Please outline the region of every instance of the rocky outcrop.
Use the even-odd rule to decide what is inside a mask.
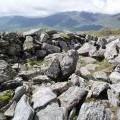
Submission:
[[[0,112],[0,120],[59,120],[107,120],[120,119],[119,115],[120,113],[120,40],[119,36],[113,39],[109,38],[99,38],[79,33],[51,30],[36,29],[28,32],[22,33],[1,33],[0,36]]]

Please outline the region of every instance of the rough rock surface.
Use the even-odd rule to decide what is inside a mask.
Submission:
[[[35,29],[30,31],[22,33],[15,32],[13,33],[1,32],[0,35],[0,120],[67,120],[120,120],[120,111],[120,36],[107,37],[100,38],[89,35],[83,34],[79,32],[61,31],[45,29]]]
[[[63,107],[58,107],[60,106],[56,103],[51,103],[53,104],[49,105],[44,109],[39,111],[36,116],[36,120],[67,120],[66,115],[67,117],[67,110]]]
[[[18,103],[15,110],[15,114],[12,120],[32,120],[34,115],[34,111],[29,104],[29,103],[28,99],[26,95],[23,95],[19,102]]]
[[[63,77],[65,77],[65,78],[70,76],[73,72],[75,72],[76,67],[78,58],[78,54],[77,51],[73,50],[72,50],[68,51],[68,53],[63,57],[62,61],[60,61],[61,72]]]
[[[41,88],[32,95],[33,108],[36,109],[44,107],[46,105],[56,99],[57,95],[56,97],[56,94],[53,93],[51,89],[46,87],[47,88],[42,87],[44,88]]]
[[[61,106],[64,107],[65,107],[69,110],[73,108],[75,106],[81,101],[82,101],[87,93],[87,90],[79,88],[80,87],[70,87],[69,89],[58,97],[60,101]]]
[[[107,115],[107,111],[106,111],[104,106],[98,102],[93,103],[95,102],[91,102],[89,103],[84,103],[81,107],[81,111],[80,109],[79,115],[77,120],[110,120],[111,118],[110,119],[111,115],[110,117],[108,113]]]

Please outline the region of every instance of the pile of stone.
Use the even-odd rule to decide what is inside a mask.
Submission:
[[[1,33],[0,36],[0,120],[66,120],[120,120],[120,61],[120,37],[99,38],[88,35],[77,33],[67,32],[52,30],[40,30],[42,29],[26,32],[21,34],[19,33]]]

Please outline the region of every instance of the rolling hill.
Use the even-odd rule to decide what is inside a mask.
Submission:
[[[17,30],[21,30],[38,27],[51,27],[57,29],[62,29],[76,31],[83,31],[98,30],[104,28],[120,28],[120,14],[111,15],[105,14],[95,13],[97,14],[86,12],[81,12],[74,11],[70,12],[64,12],[58,13],[45,17],[38,17],[34,18],[30,17],[16,16],[10,16],[0,17],[0,31],[8,31]]]

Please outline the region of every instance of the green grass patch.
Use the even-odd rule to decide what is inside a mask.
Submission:
[[[106,60],[105,59],[99,62],[100,61],[98,61],[95,63],[99,65],[100,66],[96,67],[95,71],[100,71],[106,69],[108,69],[110,73],[111,71],[112,73],[113,65]]]
[[[87,103],[93,102],[97,102],[99,100],[96,98],[86,98],[85,101]]]
[[[1,95],[0,96],[0,101],[9,101],[12,97],[14,93],[14,91],[12,90],[8,90],[6,91],[5,92],[5,93]]]
[[[82,61],[83,56],[79,56],[78,63],[79,65],[80,63],[80,67],[83,67],[88,64],[83,60]]]
[[[30,68],[34,66],[35,65],[39,66],[43,64],[43,60],[32,59],[28,59],[27,58],[26,63],[27,68]]]
[[[70,37],[69,35],[65,33],[61,33],[61,37],[63,40],[67,40],[71,38]]]
[[[117,29],[111,29],[108,28],[100,30],[96,31],[91,31],[86,33],[94,36],[102,37],[105,36],[116,36],[120,35],[120,29],[119,28]]]
[[[73,119],[73,120],[77,120],[78,116],[74,116]]]

